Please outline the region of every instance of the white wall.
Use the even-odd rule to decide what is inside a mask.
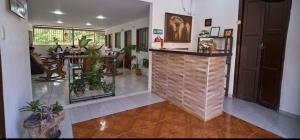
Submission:
[[[298,0],[293,0],[292,3],[292,8],[290,18],[290,22],[288,32],[286,48],[284,67],[281,96],[280,110],[294,114],[299,115],[300,117],[300,67],[299,63],[300,57],[299,52],[300,54],[300,42],[299,38],[300,34],[300,26],[299,28],[300,18],[299,14],[300,12],[300,1]]]
[[[28,34],[27,27],[28,29],[28,24],[27,19],[22,19],[18,17],[14,14],[9,11],[7,7],[8,3],[8,0],[0,0],[0,26],[4,26],[6,35],[5,40],[0,40],[1,54],[2,62],[3,84],[4,102],[5,118],[6,134],[7,138],[15,138],[22,137],[23,132],[22,127],[23,120],[27,117],[28,113],[21,113],[17,110],[28,102],[32,100],[31,76],[30,72],[30,68]]]
[[[151,26],[150,30],[151,34],[154,28],[155,29],[163,29],[164,33],[165,31],[165,14],[166,12],[179,14],[184,15],[188,15],[188,13],[183,10],[182,5],[182,1],[180,0],[149,0],[147,1],[152,2],[151,13],[151,18],[150,16],[151,22]],[[166,48],[193,48],[192,43],[166,43],[165,41],[164,46]],[[190,10],[194,11],[193,8],[194,7],[190,8],[190,0],[183,0],[184,6],[185,4],[186,9],[190,11]],[[197,23],[194,21],[196,21],[194,16],[193,20],[192,31],[192,36],[195,36],[195,32],[194,31],[196,27],[197,29]],[[152,48],[153,48],[157,47],[157,43],[152,43]],[[154,35],[152,34],[152,39],[151,37],[152,42],[153,42],[156,35]],[[164,35],[161,35],[162,38],[164,38]],[[192,42],[194,41],[193,39]],[[144,0],[146,1],[148,0]]]
[[[195,13],[194,13],[196,25],[194,23],[194,30],[196,33],[194,36],[192,46],[195,47],[197,46],[197,41],[198,35],[201,31],[202,29],[206,29],[210,32],[210,26],[209,28],[205,28],[204,23],[205,19],[212,18],[212,27],[215,26],[220,26],[221,28],[220,32],[220,36],[223,36],[224,30],[224,29],[228,29],[233,28],[233,39],[234,37],[233,46],[233,52],[231,64],[231,71],[230,75],[229,92],[228,90],[230,97],[233,93],[234,75],[235,65],[236,51],[237,31],[237,27],[239,4],[239,0],[194,0],[194,5]]]
[[[132,45],[136,45],[137,41],[137,29],[139,29],[149,27],[149,17],[144,17],[130,22],[115,26],[109,28],[105,30],[105,34],[112,34],[112,44],[113,50],[120,50],[115,48],[115,33],[121,32],[121,48],[124,48],[125,46],[125,31],[131,30],[132,34],[131,38],[132,40]],[[140,52],[139,60],[140,62],[140,66],[142,66],[142,60],[145,59],[149,59],[149,53],[147,52]],[[142,68],[143,72],[143,75],[148,76],[148,69]],[[132,63],[135,64],[135,62]]]

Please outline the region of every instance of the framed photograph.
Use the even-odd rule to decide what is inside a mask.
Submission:
[[[191,37],[192,21],[192,17],[190,16],[181,15],[169,13],[166,13],[165,18],[165,42],[185,43],[190,43],[191,41]]]
[[[212,19],[205,19],[205,27],[209,27],[212,26]]]
[[[225,29],[224,32],[224,37],[232,37],[233,33],[233,29]]]
[[[219,37],[220,27],[212,27],[210,31],[210,37]]]
[[[9,0],[10,8],[10,10],[20,17],[23,18],[25,18],[27,13],[27,0]]]

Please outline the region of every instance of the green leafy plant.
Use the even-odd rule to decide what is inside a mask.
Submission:
[[[113,86],[113,85],[114,84],[110,83],[103,82],[102,85],[103,90],[105,93],[112,92]]]
[[[87,83],[89,86],[91,90],[96,90],[101,89],[102,79],[103,77],[104,79],[103,70],[103,62],[98,59],[97,61],[96,59],[96,62],[92,64],[92,66],[91,71],[89,71],[83,74],[84,79]]]
[[[20,112],[33,112],[31,113],[37,114],[41,113],[42,107],[42,105],[39,100],[35,100],[35,101],[28,102],[27,105],[19,109]]]
[[[54,46],[50,46],[47,50],[48,54],[50,55],[54,55],[55,53],[55,47]]]
[[[138,49],[137,45],[130,45],[129,47],[125,47],[119,51],[122,53],[125,52],[130,52],[135,51],[135,55],[132,55],[131,59],[134,60],[136,60],[136,62],[137,63],[133,64],[133,69],[137,69],[141,68],[139,66],[140,63],[139,58],[141,50],[143,50],[144,47],[145,49],[145,45],[141,45],[140,49],[139,47]]]
[[[80,48],[84,48],[86,51],[88,49],[87,46],[89,43],[90,41],[91,43],[92,39],[87,39],[87,36],[82,36],[82,38],[78,40],[79,42],[79,46]]]
[[[53,37],[53,42],[57,45],[58,45],[59,39],[55,37]]]
[[[80,79],[76,79],[71,85],[71,90],[75,92],[75,94],[79,92],[85,93],[84,92],[86,87],[85,84],[84,80]]]
[[[52,111],[54,114],[59,115],[60,112],[63,111],[63,107],[57,100],[56,103],[52,105]]]

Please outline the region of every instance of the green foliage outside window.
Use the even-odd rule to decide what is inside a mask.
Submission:
[[[53,38],[57,38],[60,45],[73,45],[73,41],[74,41],[74,45],[78,45],[78,40],[81,39],[82,36],[87,36],[87,39],[91,39],[92,40],[90,44],[100,45],[104,45],[105,43],[105,33],[100,31],[92,31],[82,30],[62,29],[44,28],[34,28],[33,43],[35,45],[55,45],[54,41],[53,43]],[[74,39],[73,36],[73,30],[74,32]]]

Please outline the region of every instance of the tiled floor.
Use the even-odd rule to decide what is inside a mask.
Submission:
[[[35,81],[41,76],[39,75],[35,75],[31,77],[33,78],[32,79],[33,99],[38,99],[42,102],[46,104],[55,103],[55,101],[59,101],[62,105],[68,105],[69,103],[69,82],[67,78],[53,82],[47,82]],[[141,76],[139,77],[135,75],[135,71],[126,70],[121,69],[118,71],[122,72],[123,70],[123,75],[116,76],[116,96],[122,96],[126,94],[134,93],[148,90],[148,77],[146,76]]]
[[[61,138],[73,138],[72,128],[72,124],[97,118],[128,110],[134,109],[140,107],[156,103],[164,101],[164,100],[159,97],[155,95],[152,95],[148,93],[143,94],[131,96],[125,98],[115,99],[110,98],[106,101],[98,103],[67,109],[65,109],[65,119],[60,126],[61,132],[62,130],[62,134]]]
[[[92,120],[74,124],[73,127],[73,132],[74,138],[278,138],[278,136],[264,130],[232,116],[226,113],[219,117],[205,123],[192,115],[189,114],[175,106],[166,102],[159,103],[139,108],[119,113],[98,118]]]
[[[257,104],[248,102],[242,100],[230,98],[225,98],[224,107],[224,111],[248,122],[255,125],[265,129],[278,135],[285,138],[300,138],[300,120],[298,119],[287,116],[274,111],[263,107]]]

